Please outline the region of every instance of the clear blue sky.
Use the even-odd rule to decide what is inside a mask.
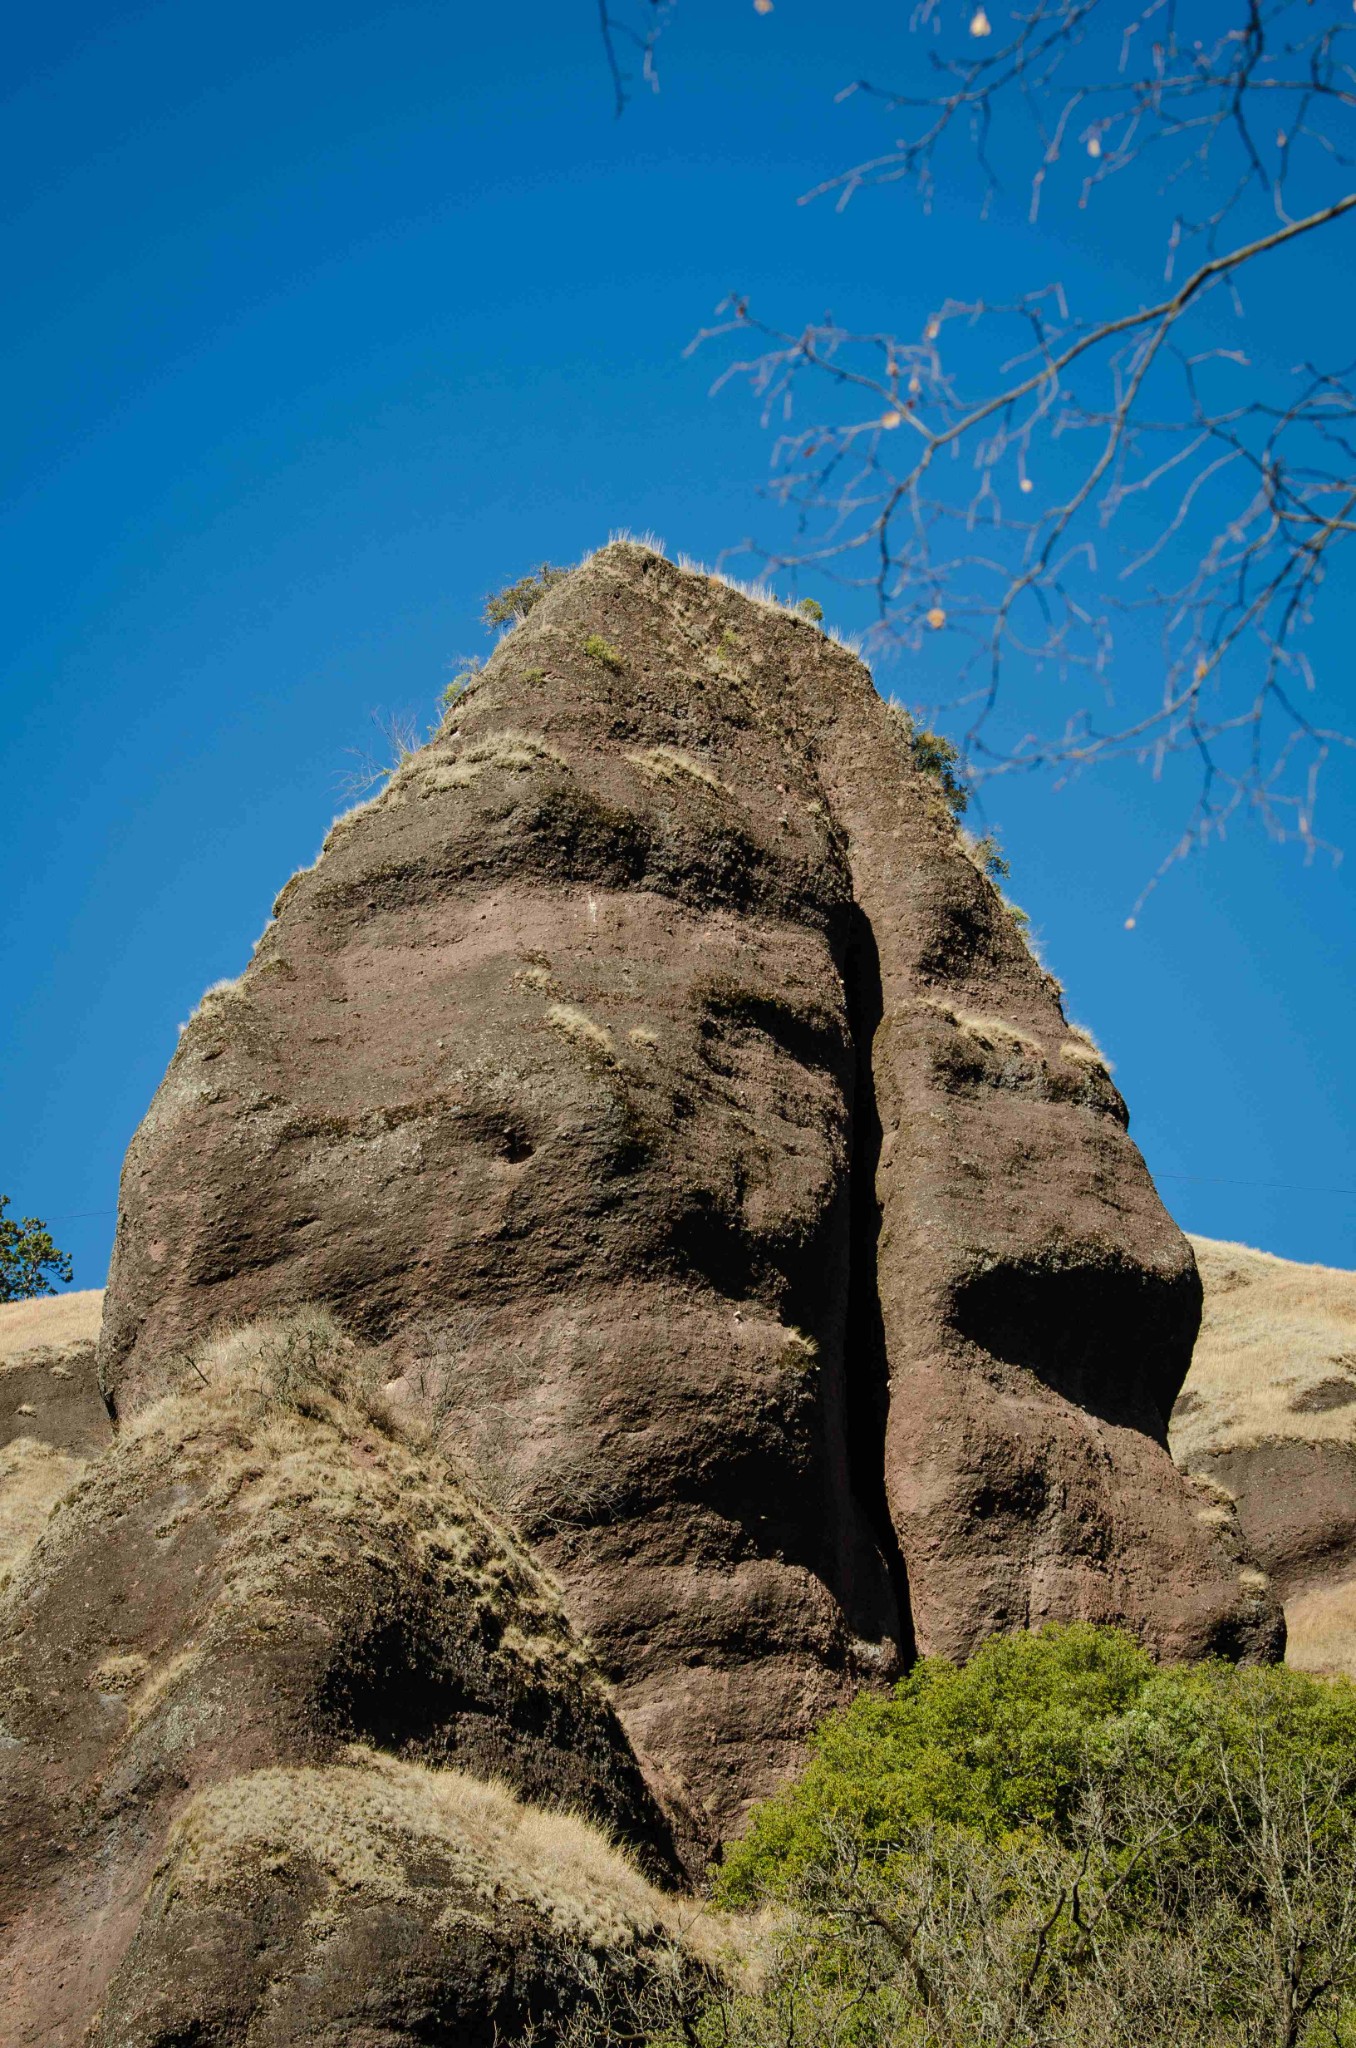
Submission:
[[[243,967],[281,881],[314,853],[377,711],[428,714],[451,664],[483,647],[482,596],[543,556],[568,562],[625,526],[706,560],[756,526],[769,449],[746,397],[707,395],[716,360],[683,359],[683,345],[733,284],[792,320],[829,304],[842,318],[911,327],[949,290],[972,291],[1002,251],[959,201],[926,220],[903,198],[798,209],[795,196],[874,138],[832,89],[899,47],[900,7],[783,0],[764,18],[745,0],[683,0],[666,40],[663,91],[613,120],[591,0],[527,0],[500,9],[342,0],[212,13],[184,4],[116,7],[75,3],[12,22],[4,114],[5,600],[0,1187],[75,1252],[77,1286],[103,1282],[121,1157],[202,987]],[[1116,1062],[1139,1142],[1185,1227],[1336,1265],[1356,1265],[1353,858],[1334,872],[1239,826],[1223,848],[1174,870],[1131,933],[1124,916],[1182,820],[1184,789],[1127,768],[1057,793],[1039,782],[1003,784],[988,802],[1049,961]],[[1048,263],[1075,286],[1119,247],[1115,217],[1045,227]],[[1321,821],[1340,843],[1356,839],[1355,766],[1337,764]],[[1347,630],[1325,643],[1335,697],[1354,724]],[[831,618],[855,627],[851,605],[822,590]]]

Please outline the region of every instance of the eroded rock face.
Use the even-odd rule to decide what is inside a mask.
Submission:
[[[1276,1645],[1276,1605],[1248,1583],[1170,1464],[1165,1429],[1200,1314],[1195,1266],[1126,1134],[1124,1104],[957,833],[861,664],[805,621],[626,543],[607,548],[548,595],[508,637],[440,731],[375,801],[336,825],[316,866],[293,878],[242,982],[205,1000],[128,1155],[101,1366],[121,1415],[156,1397],[174,1353],[224,1320],[320,1300],[384,1352],[411,1402],[432,1412],[554,1572],[613,1686],[627,1732],[695,1844],[721,1835],[795,1763],[805,1731],[837,1700],[917,1647],[965,1654],[988,1632],[1066,1616],[1125,1620],[1163,1652],[1264,1654]]]
[[[541,1988],[529,1969],[500,1982],[519,1932],[564,1973],[566,1943],[533,1923],[516,1861],[477,1841],[489,1824],[462,1774],[500,1782],[498,1839],[556,1824],[520,1813],[514,1795],[591,1818],[660,1877],[676,1869],[668,1827],[648,1793],[603,1687],[564,1619],[555,1589],[431,1446],[387,1425],[362,1358],[322,1314],[311,1313],[201,1346],[94,1462],[17,1567],[0,1604],[0,1994],[7,2048],[67,2048],[100,2016],[102,2043],[332,2039],[362,1976],[354,1958],[318,1987],[312,1977],[340,1892],[359,1951],[364,1918],[423,1957],[424,1995],[479,2017],[465,2038],[491,2040],[494,2015],[522,2018]],[[366,1984],[374,2039],[422,2041],[415,1992],[407,2023]],[[628,1897],[650,1887],[576,1821],[604,1891],[605,1864]],[[437,1935],[452,1869],[475,1937],[467,1948]],[[422,1801],[427,1825],[412,1836],[399,1815]],[[264,2021],[287,1984],[281,2033]],[[516,1912],[497,1915],[496,1884]]]

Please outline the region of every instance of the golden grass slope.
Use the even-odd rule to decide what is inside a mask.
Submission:
[[[1174,1411],[1169,1440],[1178,1465],[1224,1487],[1233,1497],[1247,1539],[1264,1559],[1269,1551],[1292,1560],[1279,1579],[1287,1623],[1287,1661],[1297,1668],[1356,1676],[1356,1291],[1356,1272],[1294,1262],[1239,1245],[1195,1237],[1193,1244],[1204,1287],[1204,1319],[1190,1370]]]
[[[86,1468],[87,1459],[68,1443],[55,1444],[45,1439],[47,1402],[33,1398],[33,1379],[60,1396],[72,1375],[65,1355],[75,1346],[90,1346],[98,1339],[104,1290],[90,1289],[0,1305],[0,1417],[12,1439],[0,1445],[0,1588],[42,1531],[56,1503],[68,1493]]]
[[[1191,1239],[1204,1285],[1204,1318],[1188,1376],[1172,1420],[1171,1443],[1177,1462],[1189,1465],[1199,1456],[1281,1437],[1349,1442],[1356,1438],[1356,1272],[1297,1263],[1239,1245],[1202,1238]],[[1350,1401],[1341,1398],[1350,1381]]]
[[[43,1530],[56,1504],[69,1492],[86,1468],[87,1460],[27,1437],[19,1437],[0,1448],[0,1591],[7,1583],[10,1575]]]
[[[104,1289],[87,1289],[13,1303],[0,1304],[0,1361],[6,1361],[36,1347],[61,1347],[80,1341],[96,1341],[99,1335]]]

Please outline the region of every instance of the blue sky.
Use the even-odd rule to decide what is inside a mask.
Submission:
[[[614,121],[590,0],[531,0],[499,10],[301,0],[281,11],[246,0],[227,18],[189,6],[76,6],[15,22],[4,119],[5,603],[0,1187],[75,1252],[77,1285],[103,1282],[121,1157],[202,988],[243,967],[279,884],[315,851],[360,753],[380,745],[372,713],[428,715],[457,658],[485,649],[482,597],[542,557],[569,562],[625,526],[706,560],[759,526],[769,444],[745,395],[708,393],[721,359],[682,350],[732,285],[793,322],[828,305],[844,320],[910,326],[935,302],[1017,262],[1001,222],[981,226],[963,189],[924,219],[905,196],[867,195],[842,215],[795,197],[876,139],[859,101],[835,106],[833,88],[901,48],[898,7],[783,0],[765,17],[744,0],[683,0],[664,44],[663,90]],[[1356,1266],[1356,1091],[1351,1061],[1355,863],[1310,865],[1241,822],[1224,846],[1173,869],[1131,932],[1124,916],[1183,821],[1187,785],[1126,766],[1059,791],[1032,779],[992,787],[986,810],[1072,1009],[1109,1050],[1166,1202],[1187,1228],[1330,1264]],[[1035,258],[1074,286],[1135,262],[1133,224],[1111,213],[1046,220]],[[1356,762],[1331,768],[1320,826],[1351,841]],[[1335,624],[1319,647],[1332,704],[1356,724],[1347,653]],[[1328,317],[1351,324],[1350,250],[1334,274]],[[855,628],[854,600],[820,589],[831,618]],[[1274,293],[1252,315],[1267,338]],[[880,680],[908,696],[900,665]]]

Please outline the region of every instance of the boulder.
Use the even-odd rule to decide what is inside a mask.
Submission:
[[[560,1913],[530,1889],[522,1855],[496,1878],[494,1849],[466,1835],[554,1838],[549,1812],[528,1821],[525,1806],[571,1810],[576,1828],[631,1902],[677,1870],[668,1827],[647,1791],[606,1693],[539,1568],[426,1439],[392,1424],[379,1395],[377,1363],[342,1336],[323,1311],[244,1328],[178,1356],[168,1390],[128,1420],[54,1512],[0,1597],[0,2006],[12,2048],[103,2042],[333,2040],[344,1997],[367,1998],[376,2040],[422,2042],[415,2003],[399,2018],[353,1962],[378,1927],[402,1926],[428,1999],[464,2000],[470,2041],[547,1995],[535,1962],[502,1983],[504,1958],[525,1926],[542,1971],[566,1971]],[[345,1982],[311,1982],[335,1888],[344,1893],[347,1933],[325,1953]],[[294,2001],[272,2034],[273,1977],[307,1976],[308,2019]],[[443,1938],[439,1915],[461,1901],[466,1942]],[[499,1786],[493,1827],[467,1776]],[[429,1810],[423,1834],[400,1818],[421,1801]],[[603,1839],[629,1844],[634,1866]]]
[[[678,1913],[594,1830],[573,1816],[526,1807],[501,1785],[359,1753],[337,1768],[257,1771],[199,1794],[176,1822],[130,1945],[112,1981],[90,2037],[90,2048],[172,2048],[207,2040],[216,2048],[332,2048],[336,2042],[415,2048],[434,2042],[474,2048],[555,2041],[561,2026],[575,2021],[574,2039],[609,2040],[597,2018],[649,2003],[696,1972],[678,1942]]]
[[[200,1005],[128,1155],[100,1357],[108,1398],[129,1421],[164,1392],[177,1354],[228,1323],[322,1302],[381,1354],[405,1401],[451,1444],[564,1588],[568,1610],[614,1690],[621,1721],[695,1861],[796,1764],[806,1732],[830,1707],[919,1650],[965,1654],[989,1633],[1072,1616],[1123,1621],[1164,1654],[1273,1655],[1280,1617],[1171,1464],[1165,1430],[1200,1315],[1195,1264],[1126,1132],[1126,1109],[1096,1051],[1067,1024],[1059,996],[860,661],[807,620],[627,542],[607,547],[540,600],[380,795],[335,824],[316,863],[288,883],[244,976]]]

